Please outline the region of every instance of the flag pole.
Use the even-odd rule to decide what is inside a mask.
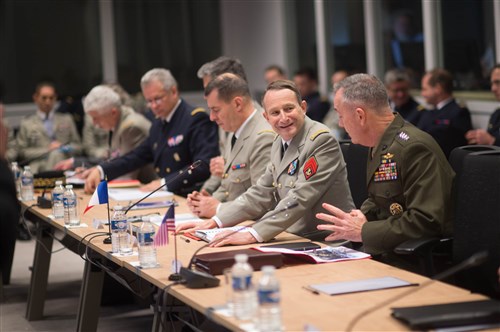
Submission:
[[[174,231],[174,259],[173,263],[174,267],[174,273],[173,273],[169,276],[169,280],[172,281],[178,281],[182,279],[182,277],[179,273],[179,269],[178,264],[179,262],[177,258],[177,237]],[[175,225],[175,218],[174,220],[174,227]],[[176,203],[171,203],[174,204]]]
[[[106,244],[110,244],[112,243],[111,236],[111,224],[110,217],[109,198],[109,192],[107,184],[106,187],[108,200],[107,198],[107,212],[108,230],[108,237],[103,240],[103,243]],[[104,181],[108,182],[107,181],[107,177],[106,175]]]

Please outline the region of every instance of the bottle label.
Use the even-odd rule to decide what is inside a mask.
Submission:
[[[258,295],[259,303],[261,304],[274,303],[276,304],[280,302],[280,299],[279,292],[274,290],[260,290],[258,291]]]
[[[138,239],[139,243],[151,243],[153,242],[154,234],[156,233],[152,232],[148,232],[144,233],[139,232],[138,235]]]
[[[75,207],[76,205],[76,199],[72,197],[64,197],[63,199],[63,203],[65,208]]]
[[[249,288],[251,283],[251,275],[247,276],[241,277],[234,277],[233,275],[232,282],[233,280],[232,285],[234,290],[245,290]]]
[[[113,220],[112,218],[111,223],[111,229],[114,230],[125,230],[127,225],[127,220]]]
[[[63,194],[61,193],[55,193],[53,192],[52,194],[53,202],[62,202],[63,200]]]
[[[22,185],[31,185],[33,182],[33,178],[24,176],[23,177],[22,175],[21,180]]]

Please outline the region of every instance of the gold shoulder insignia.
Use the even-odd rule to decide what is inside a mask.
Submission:
[[[419,111],[421,111],[425,110],[425,107],[421,105],[418,105],[416,109]]]
[[[329,130],[323,129],[321,129],[314,133],[310,136],[310,140],[313,141],[320,135],[324,133],[329,133]]]
[[[205,110],[204,109],[200,107],[201,108],[197,108],[195,109],[191,112],[191,116],[197,115],[196,114],[201,112],[205,112]]]
[[[264,129],[266,130],[262,130],[257,133],[259,135],[265,133],[277,134],[272,130],[270,129]]]

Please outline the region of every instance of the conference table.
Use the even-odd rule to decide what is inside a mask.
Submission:
[[[353,330],[374,331],[397,331],[408,330],[407,326],[392,317],[390,308],[481,300],[486,297],[445,283],[436,281],[421,289],[412,286],[413,292],[407,296],[403,296],[411,287],[397,288],[332,296],[310,291],[308,285],[383,277],[396,277],[412,283],[422,284],[430,279],[425,277],[369,259],[363,259],[323,264],[287,264],[276,270],[276,276],[280,280],[283,329],[287,331],[344,331],[356,319]],[[110,253],[112,245],[103,243],[103,236],[92,238],[89,234],[95,232],[106,232],[107,228],[98,230],[92,227],[94,218],[107,219],[106,204],[94,207],[81,217],[81,222],[89,227],[66,228],[62,220],[50,219],[51,210],[32,207],[25,211],[26,218],[36,223],[38,227],[30,288],[28,295],[26,315],[27,320],[42,319],[53,238],[56,230],[65,233],[62,243],[77,254],[91,251],[91,260],[85,262],[77,319],[77,331],[92,331],[97,329],[104,273],[110,265],[115,273],[119,270],[133,276],[140,289],[154,288],[159,294],[163,289],[171,296],[219,324],[231,330],[246,330],[248,326],[228,315],[224,308],[226,297],[224,276],[218,276],[222,281],[219,287],[201,289],[191,289],[182,284],[173,285],[169,277],[171,273],[171,263],[174,258],[173,234],[167,246],[158,248],[158,268],[142,269],[137,266],[138,256],[117,256]],[[204,245],[204,241],[186,240],[186,236],[176,235],[178,259],[185,267],[197,249]],[[260,244],[217,248],[204,248],[201,253],[231,250],[255,247]],[[184,197],[176,197],[176,213],[189,213]],[[281,233],[272,242],[304,240],[299,237],[288,233]],[[166,208],[151,210],[131,210],[127,216],[142,215],[154,212],[165,213]],[[82,213],[91,196],[77,191],[80,203],[79,208]],[[162,316],[156,311],[152,330],[161,330],[163,325],[158,323]],[[261,272],[256,270],[253,277],[255,282],[260,278]],[[22,202],[24,209],[35,202]],[[390,304],[379,306],[389,299],[393,299]],[[110,199],[110,207],[119,203]]]

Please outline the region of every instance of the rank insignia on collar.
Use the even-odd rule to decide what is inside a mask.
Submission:
[[[404,132],[400,132],[397,137],[398,137],[402,140],[404,141],[408,141],[410,137],[407,133]]]
[[[183,139],[183,135],[178,135],[168,138],[168,143],[169,147],[172,147],[177,146],[182,143]]]
[[[294,175],[296,173],[298,162],[298,158],[294,159],[289,165],[287,173],[289,175]]]
[[[397,215],[403,213],[403,206],[398,203],[392,203],[389,208],[392,215]]]
[[[318,166],[319,166],[315,157],[313,156],[309,158],[304,165],[303,172],[306,180],[307,180],[311,177],[317,172]]]
[[[246,167],[246,164],[244,163],[240,164],[234,165],[231,166],[232,170],[234,170],[244,168]]]

